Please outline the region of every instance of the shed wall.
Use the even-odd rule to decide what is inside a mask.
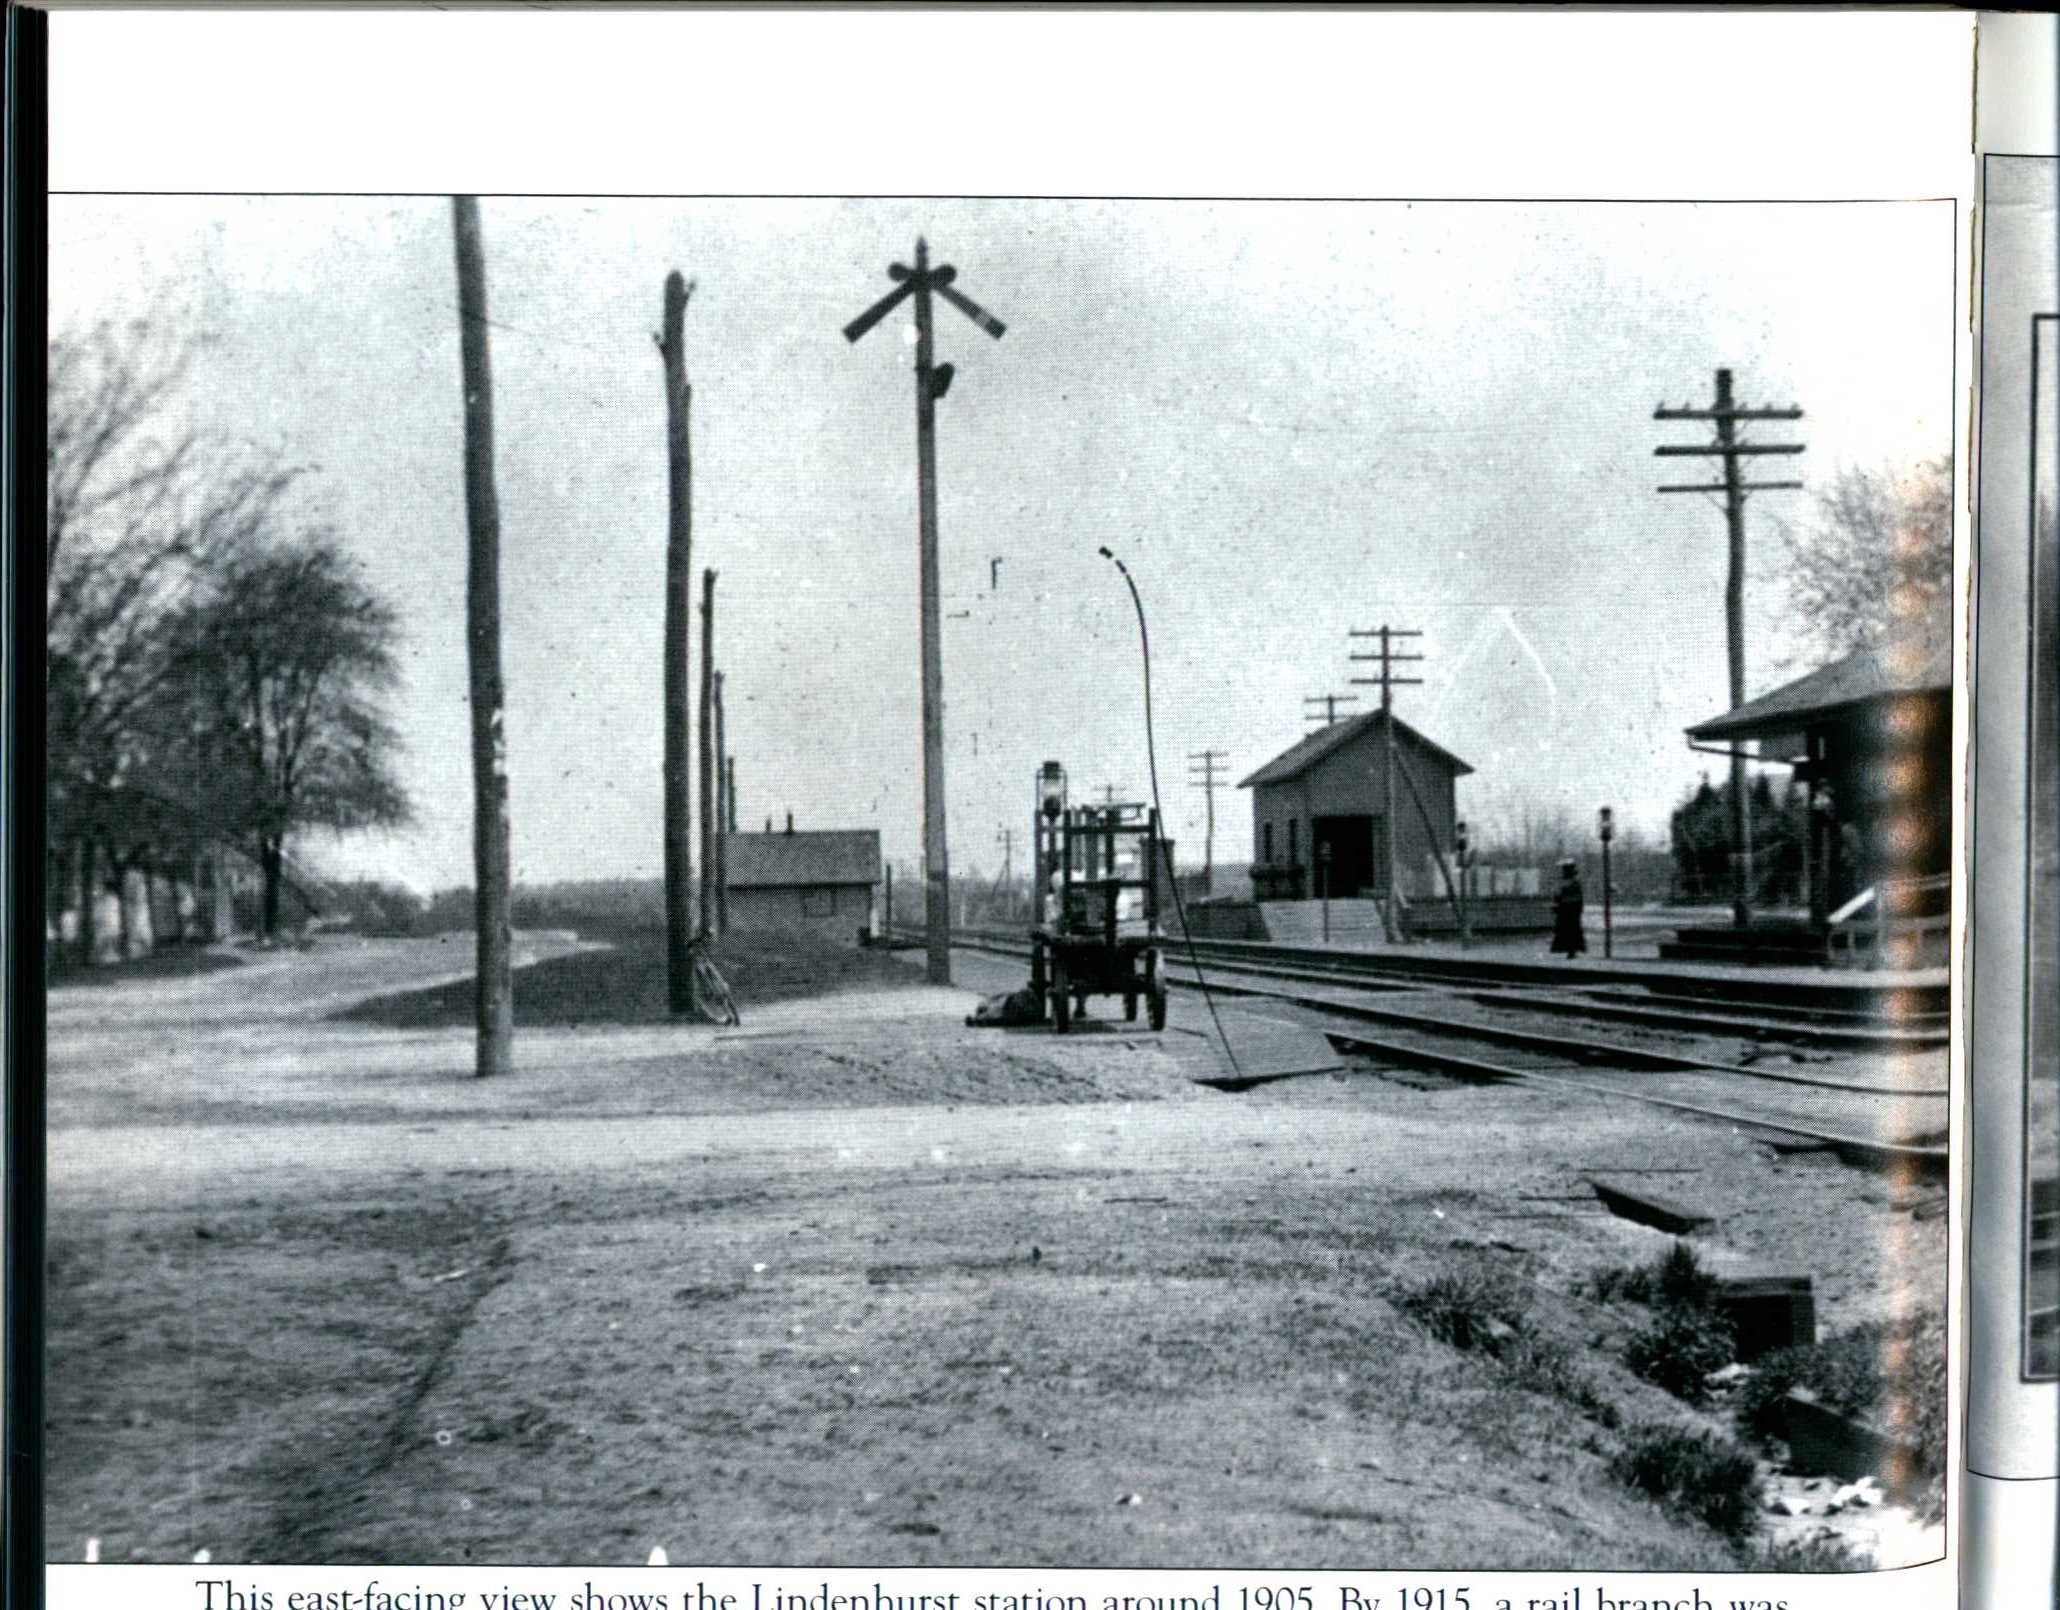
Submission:
[[[873,889],[866,885],[818,885],[732,888],[728,891],[729,929],[743,932],[806,931],[836,944],[855,945],[860,931],[873,929]]]

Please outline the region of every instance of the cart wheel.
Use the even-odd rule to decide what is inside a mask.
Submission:
[[[1064,1034],[1068,1030],[1071,1013],[1071,997],[1063,964],[1054,960],[1051,975],[1050,992],[1055,1033]]]
[[[1124,998],[1124,1012],[1126,1021],[1134,1022],[1137,1018],[1138,1006],[1138,996],[1134,993],[1127,993]]]

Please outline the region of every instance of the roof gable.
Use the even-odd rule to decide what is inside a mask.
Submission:
[[[881,863],[879,832],[875,829],[807,832],[734,833],[724,835],[725,877],[731,888],[871,884],[879,882]]]
[[[1879,640],[1686,731],[1690,739],[1741,739],[1776,735],[1797,730],[1814,718],[1880,697],[1951,690],[1953,669],[1953,644],[1949,603],[1942,603],[1923,618],[1884,634]]]
[[[1242,780],[1237,787],[1246,788],[1282,782],[1299,775],[1362,736],[1376,733],[1384,714],[1374,710],[1342,722],[1333,723],[1311,733]],[[1448,765],[1456,776],[1471,774],[1475,769],[1398,718],[1394,718],[1394,731],[1399,738],[1410,741]]]

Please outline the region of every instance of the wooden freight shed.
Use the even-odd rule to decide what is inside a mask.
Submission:
[[[1949,608],[1942,602],[1931,614],[1687,732],[1692,742],[1715,747],[1741,746],[1757,759],[1788,764],[1808,791],[1810,828],[1805,843],[1811,927],[1822,935],[1838,912],[1861,900],[1860,917],[1873,922],[1903,918],[1913,923],[1944,913],[1951,862],[1952,640]]]
[[[839,943],[855,943],[860,933],[874,931],[875,892],[881,877],[882,863],[878,830],[793,831],[727,834],[724,839],[729,927],[736,931],[807,930]]]
[[[1245,778],[1238,786],[1252,790],[1254,831],[1252,882],[1259,901],[1385,897],[1388,841],[1383,768],[1389,716],[1375,711],[1320,728]],[[1393,720],[1396,867],[1404,898],[1441,898],[1435,856],[1451,850],[1457,816],[1455,783],[1474,768],[1399,719]],[[1327,879],[1316,876],[1328,847]]]

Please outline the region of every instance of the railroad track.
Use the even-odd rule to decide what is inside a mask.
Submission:
[[[1210,963],[1208,987],[1221,994],[1277,1000],[1355,1024],[1322,1030],[1338,1051],[1363,1061],[1424,1068],[1474,1083],[1544,1083],[1652,1104],[1784,1138],[1797,1148],[1827,1149],[1850,1161],[1935,1176],[1944,1174],[1947,1087],[1942,1083],[1782,1071],[1680,1050],[1493,1021],[1511,1011],[1577,1016],[1713,1035],[1854,1045],[1873,1050],[1935,1049],[1944,1038],[1891,1025],[1818,1025],[1725,1012],[1686,1011],[1575,991],[1551,994],[1528,988],[1454,988],[1449,980],[1410,987],[1385,974],[1368,980],[1346,969],[1277,966],[1247,957]],[[967,935],[954,942],[993,954],[1027,957],[1028,944],[1009,937]],[[1195,988],[1196,975],[1169,946],[1168,983]],[[1204,1079],[1214,1088],[1242,1091],[1276,1076]]]
[[[1943,1178],[1949,1157],[1945,1143],[1930,1137],[1944,1133],[1946,1110],[1944,1094],[1779,1075],[1712,1064],[1660,1068],[1657,1056],[1643,1069],[1627,1067],[1621,1049],[1583,1041],[1521,1050],[1494,1040],[1491,1056],[1464,1044],[1463,1036],[1476,1026],[1434,1022],[1375,1035],[1328,1029],[1325,1036],[1343,1053],[1372,1062],[1428,1068],[1467,1082],[1541,1084],[1645,1103],[1804,1143],[1788,1149],[1824,1149],[1852,1162]],[[1237,1088],[1251,1081],[1231,1081],[1225,1088]]]
[[[1447,970],[1428,972],[1348,953],[1313,961],[1289,947],[1278,953],[1293,960],[1270,960],[1269,948],[1246,944],[1227,949],[1224,942],[1168,942],[1167,959],[1176,965],[1196,954],[1205,964],[1209,985],[1226,993],[1281,995],[1278,990],[1253,990],[1226,980],[1225,974],[1287,983],[1344,984],[1356,991],[1390,993],[1447,992],[1495,1008],[1613,1021],[1711,1036],[1885,1051],[1937,1049],[1949,1043],[1945,1023],[1920,1017],[1885,1022],[1874,1015],[1762,1002],[1748,1010],[1722,1002],[1701,1004],[1688,997],[1654,997],[1616,986],[1570,984],[1549,990],[1523,981],[1457,976]],[[985,930],[962,930],[953,943],[995,954],[1028,956],[1028,943],[1014,935]],[[1192,986],[1193,978],[1181,974],[1174,981]],[[1303,1004],[1327,1004],[1310,997]]]

